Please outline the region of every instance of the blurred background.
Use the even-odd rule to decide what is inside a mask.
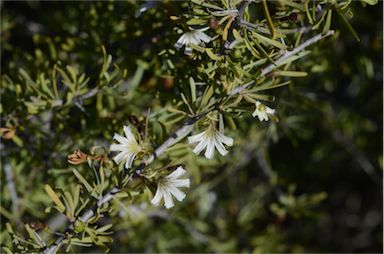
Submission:
[[[307,77],[294,79],[291,86],[273,92],[277,99],[275,104],[280,121],[255,127],[255,119],[246,119],[238,123],[237,146],[232,149],[234,158],[229,161],[222,160],[216,167],[202,163],[186,200],[169,212],[147,209],[145,203],[132,205],[128,209],[120,212],[112,221],[116,226],[111,252],[252,252],[256,253],[309,252],[383,252],[383,170],[383,107],[383,25],[382,0],[377,5],[362,7],[359,1],[354,1],[351,6],[353,16],[351,23],[360,38],[359,43],[336,15],[332,18],[337,35],[321,43],[308,58],[301,59],[301,67],[311,73]],[[179,2],[167,2],[142,14],[137,13],[141,2],[56,2],[34,1],[19,2],[1,1],[1,52],[2,84],[5,75],[17,80],[20,66],[31,73],[49,72],[56,61],[77,65],[91,76],[100,61],[100,45],[105,45],[115,62],[132,74],[141,75],[138,89],[145,95],[127,106],[121,102],[115,111],[134,112],[138,115],[152,103],[150,93],[161,92],[160,104],[176,92],[168,80],[159,74],[159,63],[151,59],[163,49],[172,47],[177,35],[168,34],[173,25],[168,22],[168,16],[181,11]],[[6,213],[12,206],[5,179],[5,169],[1,171],[2,211],[1,232],[2,245],[10,241],[4,226],[5,221],[30,222],[36,220],[48,222],[48,215],[41,210],[46,201],[41,194],[44,182],[52,182],[56,171],[66,166],[66,155],[78,147],[89,148],[98,140],[104,139],[124,122],[123,113],[116,113],[117,121],[110,122],[102,113],[92,111],[95,102],[84,106],[93,117],[87,117],[77,108],[67,110],[65,118],[50,122],[50,135],[41,130],[41,121],[33,118],[18,119],[18,124],[24,127],[19,136],[25,145],[20,148],[17,143],[2,138],[2,168],[6,164],[12,165],[19,196],[23,201],[18,217]],[[1,99],[2,109],[1,123],[3,127],[10,118],[18,116],[17,101],[13,98],[14,88],[2,87]],[[259,142],[259,132],[269,136],[267,141]],[[137,74],[137,67],[140,63],[146,66],[141,73]],[[99,249],[82,249],[82,252],[97,252]],[[81,136],[87,131],[87,139]]]

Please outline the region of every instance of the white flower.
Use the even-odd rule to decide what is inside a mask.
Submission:
[[[119,151],[119,153],[114,157],[114,161],[118,164],[122,161],[125,160],[125,168],[128,169],[131,167],[134,160],[137,154],[141,151],[141,147],[137,142],[135,139],[129,126],[125,126],[123,127],[124,129],[125,137],[122,136],[116,133],[114,134],[113,139],[114,139],[120,143],[121,144],[112,144],[110,147],[110,151]]]
[[[252,115],[253,117],[257,116],[258,117],[260,121],[264,121],[264,120],[268,121],[269,118],[268,115],[273,115],[275,112],[275,110],[268,107],[258,101],[256,103],[256,108]]]
[[[207,130],[200,133],[194,136],[188,137],[188,141],[190,144],[194,143],[198,143],[192,152],[199,154],[206,147],[205,157],[208,159],[213,159],[215,147],[221,155],[225,155],[229,152],[225,148],[223,144],[229,146],[233,146],[233,139],[226,136],[215,128],[212,124]]]
[[[174,206],[172,195],[179,201],[181,201],[185,198],[186,194],[178,189],[180,187],[189,187],[190,183],[190,179],[177,179],[181,176],[186,172],[180,165],[176,170],[167,176],[159,180],[157,185],[157,189],[155,195],[151,201],[152,205],[158,206],[162,198],[164,199],[164,203],[166,208],[168,209]]]
[[[193,30],[186,32],[179,38],[175,44],[175,48],[180,49],[185,44],[185,48],[184,52],[187,56],[192,54],[192,49],[189,45],[191,44],[196,45],[202,45],[211,41],[212,38],[204,33],[205,30],[209,29],[208,27],[200,29],[194,30]]]

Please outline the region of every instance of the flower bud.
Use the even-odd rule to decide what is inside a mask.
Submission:
[[[68,161],[70,164],[77,165],[86,162],[87,160],[88,155],[79,150],[77,150],[72,154],[68,155]]]

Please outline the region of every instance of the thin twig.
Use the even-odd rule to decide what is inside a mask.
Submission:
[[[330,36],[334,34],[334,30],[331,30],[324,34],[319,34],[309,39],[291,51],[285,51],[285,53],[277,60],[276,60],[274,64],[271,64],[266,67],[262,69],[261,74],[255,79],[259,79],[270,73],[290,57],[293,56],[302,51],[309,46],[314,44],[320,40],[326,37]],[[252,81],[242,86],[235,88],[232,92],[230,96],[233,96],[242,92],[247,89],[256,82]]]
[[[311,38],[300,45],[293,50],[292,51],[288,51],[281,57],[277,60],[276,59],[275,64],[271,64],[262,70],[261,75],[262,76],[264,76],[269,73],[290,57],[302,51],[309,46],[312,45],[322,39],[326,37],[330,36],[334,34],[334,30],[331,30],[324,34],[319,34]]]
[[[239,19],[243,20],[242,19],[242,18],[246,8],[247,8],[250,2],[250,0],[244,0],[243,2],[242,0],[240,7],[238,8],[239,12],[239,16],[238,14]]]
[[[255,24],[244,20],[240,20],[240,26],[242,26],[248,29],[253,30],[266,34],[270,35],[271,34],[269,30],[262,25]],[[284,34],[303,33],[307,33],[312,30],[313,25],[309,25],[309,26],[300,27],[291,29],[282,29],[276,28],[276,32],[280,34]]]
[[[19,201],[19,198],[16,189],[15,184],[13,179],[14,179],[12,172],[11,167],[9,164],[5,164],[4,168],[4,172],[6,177],[7,185],[10,195],[11,193],[12,209],[13,213],[17,213],[17,209]]]

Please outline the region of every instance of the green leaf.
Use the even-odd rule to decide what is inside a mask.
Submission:
[[[291,83],[291,81],[287,81],[282,83],[277,84],[269,83],[271,82],[261,85],[257,86],[248,92],[255,92],[267,90],[276,88],[281,87],[287,85]]]
[[[218,56],[211,51],[213,50],[209,48],[205,48],[205,51],[209,57],[213,60],[220,60],[224,57],[221,56]]]
[[[92,187],[87,181],[76,169],[72,169],[72,171],[74,174],[78,179],[85,187],[89,193],[92,193],[93,192],[93,188]]]
[[[202,47],[198,45],[193,44],[189,44],[189,46],[193,49],[203,53],[204,51],[205,53],[206,48],[204,47]]]
[[[54,99],[55,97],[52,92],[49,88],[48,85],[49,81],[45,79],[44,73],[41,73],[38,78],[38,80],[40,84],[40,86],[45,93],[47,94],[49,98]],[[47,98],[46,96],[45,98]]]
[[[206,23],[207,22],[203,19],[199,18],[200,19],[192,18],[194,19],[189,19],[191,20],[187,21],[187,24],[192,26],[193,25],[201,25]]]
[[[378,2],[378,0],[361,0],[364,2],[370,5],[376,5]]]
[[[329,31],[331,26],[332,16],[332,9],[330,9],[327,14],[327,16],[325,24],[323,29],[323,33],[325,33]]]
[[[97,229],[96,228],[96,232],[101,233],[99,232],[104,232],[110,229],[111,227],[112,229],[113,224],[108,224],[106,225],[101,227]]]
[[[191,92],[192,102],[194,103],[196,100],[196,84],[192,76],[191,78],[190,76],[189,80]]]
[[[66,202],[67,206],[67,216],[70,220],[74,219],[74,215],[75,209],[76,207],[71,194],[67,191],[64,191],[64,202]]]
[[[337,10],[337,12],[342,19],[342,20],[344,24],[356,40],[358,42],[360,42],[360,39],[358,35],[343,13]]]
[[[240,34],[236,29],[232,29],[232,33],[235,39],[239,41],[241,41],[243,39]]]
[[[200,104],[201,108],[202,107],[206,106],[208,102],[213,94],[214,90],[213,86],[208,86],[202,98],[202,100]]]
[[[261,59],[261,56],[260,56],[258,51],[253,47],[247,36],[243,37],[245,38],[245,43],[246,47],[250,50],[251,54],[257,59]]]
[[[9,248],[5,247],[2,247],[5,252],[5,253],[9,254],[13,254],[15,252],[12,252]]]
[[[266,46],[268,46],[272,45],[280,49],[285,49],[288,47],[280,42],[269,38],[255,32],[254,32],[251,34],[263,44]]]
[[[25,228],[30,238],[39,245],[40,248],[45,247],[45,243],[44,243],[39,235],[40,234],[38,234],[27,224],[25,224]]]
[[[223,10],[222,8],[212,4],[206,2],[202,0],[190,0],[194,3],[198,5],[213,9],[218,10]]]
[[[50,186],[51,185],[46,184],[45,186],[45,190],[52,200],[56,205],[58,209],[61,213],[64,213],[65,209],[65,207],[63,203],[61,201],[57,195]]]
[[[12,140],[17,146],[22,147],[23,147],[23,141],[18,137],[19,136],[15,134],[15,135],[12,136]]]
[[[308,73],[307,72],[299,71],[275,71],[275,75],[277,76],[294,77],[304,77],[308,75]]]
[[[269,101],[274,101],[275,99],[275,97],[271,95],[270,95],[254,94],[251,93],[247,94],[247,95],[254,99],[258,100]]]
[[[192,108],[188,101],[183,93],[180,94],[183,101],[187,106],[191,113],[193,112]]]
[[[101,48],[102,50],[103,56],[104,62],[103,60],[103,65],[100,72],[99,77],[106,77],[107,71],[111,64],[112,60],[112,56],[108,54],[107,55],[106,49],[104,45],[103,44]]]

